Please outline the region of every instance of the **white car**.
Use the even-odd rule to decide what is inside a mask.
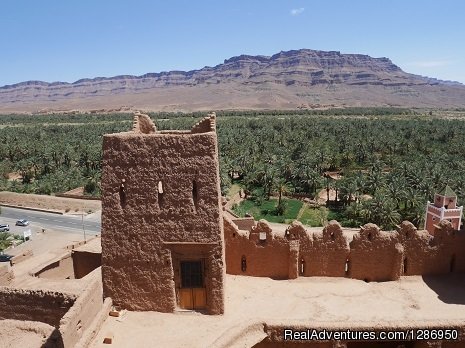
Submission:
[[[29,221],[25,219],[21,219],[21,220],[16,221],[16,226],[27,226],[31,223]]]
[[[0,224],[0,232],[6,232],[10,230],[10,228],[8,224]]]

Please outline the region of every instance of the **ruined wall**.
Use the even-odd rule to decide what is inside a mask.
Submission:
[[[38,290],[31,290],[0,287],[0,319],[9,319],[33,321],[39,321],[50,325],[56,327],[60,326],[60,320],[73,304],[76,300],[76,296],[57,292]]]
[[[102,263],[103,286],[105,297],[111,297],[116,305],[133,310],[149,310],[172,312],[176,306],[175,270],[183,257],[198,257],[205,261],[205,286],[207,290],[207,310],[211,313],[223,313],[224,252],[219,178],[217,138],[214,126],[214,118],[207,118],[198,123],[192,132],[184,131],[157,132],[150,120],[138,118],[137,128],[131,132],[105,135],[103,143],[102,190]],[[185,245],[191,245],[185,256]]]
[[[284,235],[273,232],[266,221],[262,220],[250,232],[242,231],[229,219],[225,217],[224,222],[227,273],[231,274],[268,277],[279,279],[287,278],[292,279],[298,276],[331,276],[348,277],[368,281],[382,281],[395,280],[404,275],[429,275],[465,271],[465,246],[465,231],[454,231],[450,222],[444,220],[435,227],[434,238],[426,231],[418,231],[410,222],[403,222],[396,231],[380,231],[375,224],[366,224],[352,238],[345,236],[341,227],[336,221],[332,221],[319,233],[310,233],[298,222],[291,223]],[[266,241],[260,241],[258,235],[262,231],[266,232]],[[245,271],[241,268],[244,258],[247,262]]]

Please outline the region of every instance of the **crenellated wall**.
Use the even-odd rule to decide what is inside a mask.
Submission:
[[[353,236],[344,232],[338,222],[332,221],[320,232],[308,232],[300,222],[295,221],[284,232],[274,231],[264,219],[260,221],[248,231],[242,230],[228,217],[224,217],[225,246],[227,274],[267,277],[275,279],[291,279],[301,276],[315,276],[346,277],[368,281],[384,281],[395,280],[404,275],[426,275],[465,271],[465,255],[461,251],[465,250],[465,231],[454,231],[450,222],[445,220],[436,225],[434,237],[425,230],[418,231],[410,222],[405,221],[399,226],[397,231],[381,231],[375,224],[366,224]]]

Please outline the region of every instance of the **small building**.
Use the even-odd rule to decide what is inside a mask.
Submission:
[[[426,209],[425,228],[430,234],[434,235],[434,225],[438,224],[442,220],[447,220],[451,222],[455,230],[459,230],[461,226],[461,221],[463,206],[457,207],[457,196],[453,190],[447,185],[443,190],[435,194],[433,203],[428,201]]]

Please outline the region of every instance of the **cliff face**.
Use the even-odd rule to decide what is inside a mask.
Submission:
[[[365,55],[303,49],[277,53],[271,57],[242,55],[225,60],[223,64],[191,71],[175,71],[147,74],[140,76],[124,75],[106,78],[81,79],[73,83],[31,81],[0,87],[0,111],[31,111],[55,109],[128,108],[144,108],[154,110],[193,110],[219,108],[231,109],[238,108],[285,108],[325,106],[378,106],[465,107],[465,86],[459,83],[449,82],[406,73],[387,58],[375,58]]]

